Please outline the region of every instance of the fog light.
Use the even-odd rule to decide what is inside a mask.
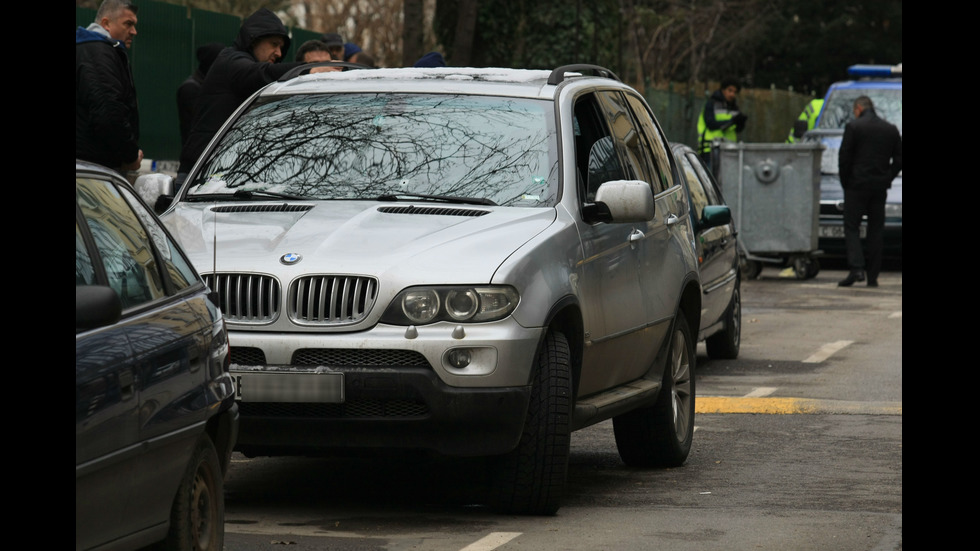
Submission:
[[[453,349],[448,352],[446,356],[447,363],[453,367],[459,369],[466,368],[471,363],[472,359],[470,351],[467,349]]]

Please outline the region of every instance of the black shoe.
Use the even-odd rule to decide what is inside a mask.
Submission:
[[[879,286],[877,280],[875,279],[868,279],[867,283],[867,287],[877,287]]]
[[[852,271],[846,278],[838,282],[838,286],[843,287],[848,287],[852,285],[856,282],[860,282],[865,280],[865,276],[863,271],[854,272]]]

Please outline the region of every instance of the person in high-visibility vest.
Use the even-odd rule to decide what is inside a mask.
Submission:
[[[737,134],[743,131],[748,117],[740,111],[735,99],[740,89],[739,84],[733,80],[726,80],[721,83],[721,88],[710,96],[701,112],[698,120],[697,129],[699,136],[699,152],[702,158],[709,167],[711,166],[711,144],[714,139],[722,139],[734,142],[739,140]]]
[[[805,132],[814,128],[818,117],[825,101],[821,98],[811,100],[800,114],[788,136],[786,142],[789,143],[795,143],[798,139],[802,138]]]

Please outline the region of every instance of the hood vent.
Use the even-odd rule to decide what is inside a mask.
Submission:
[[[217,206],[210,209],[214,212],[219,213],[234,213],[257,212],[304,212],[313,208],[312,205],[293,205],[284,203],[282,204],[248,204],[229,206]]]
[[[411,205],[409,206],[391,206],[381,207],[377,210],[382,213],[395,214],[428,215],[461,216],[477,217],[489,214],[490,211],[471,209],[466,209],[439,207],[420,207]]]

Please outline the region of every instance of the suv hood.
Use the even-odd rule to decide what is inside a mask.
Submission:
[[[414,279],[413,274],[426,274],[418,280],[429,284],[450,283],[489,283],[497,267],[518,248],[555,221],[555,208],[476,207],[427,203],[380,203],[372,201],[305,201],[284,203],[263,202],[179,203],[162,218],[189,256],[198,272],[283,273],[288,270],[296,275],[314,273],[374,275],[384,280],[386,273],[394,272],[402,279]],[[287,254],[300,254],[300,261],[286,267],[280,259]]]

